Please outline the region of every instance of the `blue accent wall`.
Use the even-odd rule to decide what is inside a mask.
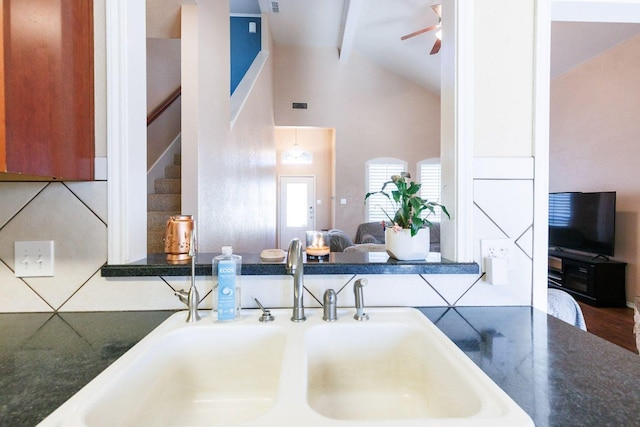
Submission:
[[[261,18],[257,17],[236,17],[234,16],[230,18],[230,38],[231,42],[230,46],[231,56],[230,60],[231,66],[231,84],[230,93],[233,93],[261,49]],[[256,22],[256,33],[249,33],[249,22]]]

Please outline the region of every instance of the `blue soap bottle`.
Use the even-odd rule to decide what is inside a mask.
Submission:
[[[213,305],[214,319],[221,321],[231,321],[239,317],[241,308],[240,300],[241,290],[240,282],[242,259],[240,255],[232,254],[232,246],[223,246],[221,255],[214,257],[212,269],[214,279],[213,290]]]

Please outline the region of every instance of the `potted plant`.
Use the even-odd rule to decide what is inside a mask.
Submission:
[[[393,225],[385,229],[385,243],[387,251],[395,259],[405,260],[425,259],[429,251],[429,228],[432,224],[427,218],[429,214],[434,213],[436,208],[440,208],[445,215],[450,216],[445,206],[439,203],[420,198],[421,184],[409,180],[411,174],[404,172],[400,175],[393,175],[390,181],[385,182],[380,191],[366,193],[365,201],[374,194],[381,194],[391,201],[396,209],[393,217],[383,209],[384,213]],[[394,185],[396,190],[387,191],[387,186]]]

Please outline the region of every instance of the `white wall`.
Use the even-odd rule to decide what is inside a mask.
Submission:
[[[0,312],[29,311],[134,310],[177,309],[182,307],[172,291],[188,286],[188,278],[137,278],[105,279],[100,276],[100,267],[106,260],[106,221],[107,191],[105,182],[86,183],[1,183],[0,194],[7,202],[0,206]],[[223,238],[208,235],[203,251],[217,251],[224,240],[225,222],[250,211],[244,208],[224,210],[216,185],[230,183],[231,196],[245,195],[245,177],[233,173],[233,167],[243,160],[243,148],[260,151],[246,142],[253,136],[264,142],[269,140],[273,124],[268,125],[268,116],[259,103],[247,110],[246,121],[267,125],[234,135],[229,131],[228,41],[224,36],[228,20],[228,6],[220,2],[200,2],[203,12],[219,18],[208,28],[192,28],[203,44],[194,46],[201,54],[196,57],[195,81],[204,76],[211,80],[194,89],[190,96],[197,95],[195,112],[198,118],[191,161],[195,172],[196,203],[199,219]],[[527,304],[531,299],[531,282],[517,274],[511,275],[513,281],[505,288],[492,286],[482,281],[478,275],[370,276],[371,291],[376,298],[372,304],[445,305],[500,305]],[[489,214],[474,219],[474,241],[508,230],[516,236],[523,225],[509,220],[522,216],[527,222],[532,210],[529,204],[533,199],[525,193],[521,203],[513,203],[512,195],[522,195],[521,188],[534,181],[530,168],[520,172],[521,157],[507,157],[495,160],[501,165],[489,169],[490,175],[475,173],[475,184],[484,188],[473,196],[476,205]],[[398,141],[397,132],[387,131],[384,126],[387,116],[366,107],[380,97],[367,98],[367,91],[377,88],[373,80],[364,79],[359,71],[367,68],[353,55],[350,60],[358,65],[352,72],[341,74],[342,84],[351,86],[361,94],[335,105],[335,115],[362,125],[343,132],[348,140],[380,141],[382,151],[393,152]],[[14,240],[44,240],[55,239],[60,269],[54,278],[19,280],[12,275]],[[290,277],[256,277],[242,294],[244,299],[289,289]],[[379,74],[387,76],[387,89],[383,112],[400,114],[407,99],[400,94],[406,87],[385,70],[377,70]],[[525,37],[519,37],[522,45],[516,58],[501,55],[498,49],[480,57],[477,61],[500,61],[505,65],[515,60],[529,61],[533,54]],[[308,280],[308,284],[312,289],[338,288],[352,277],[319,276]],[[424,101],[425,96],[409,94],[411,110],[440,111],[437,102]],[[482,96],[475,103],[477,109],[491,108],[495,97],[517,97],[518,93],[499,92]],[[489,136],[483,149],[491,146],[490,139],[495,137],[497,146],[509,143],[512,133],[496,128],[495,133]],[[417,129],[431,113],[404,117],[406,129]],[[221,144],[232,144],[238,151],[238,156],[229,158],[218,155]],[[349,198],[359,204],[364,192],[359,186],[347,186]],[[203,296],[211,286],[210,277],[200,277],[197,282]],[[254,166],[269,169],[275,160],[270,153]],[[258,98],[272,96],[270,84],[259,84]],[[351,153],[338,151],[337,156],[347,164],[359,163],[348,159]],[[532,81],[524,74],[517,84],[529,88]],[[291,299],[283,291],[278,301],[287,304]],[[532,143],[522,143],[523,152],[530,152]],[[525,262],[528,238],[521,244]],[[308,124],[287,122],[278,115],[278,124]],[[497,157],[499,149],[491,149],[486,154]],[[480,159],[476,164],[485,166],[478,170],[487,170],[487,163]],[[523,117],[532,112],[530,108],[521,113]],[[347,176],[347,183],[360,178]],[[386,297],[391,293],[399,298],[392,300]],[[341,128],[330,124],[314,123],[323,126]],[[426,153],[424,157],[433,157],[438,154]],[[201,307],[211,305],[206,299]],[[496,120],[503,116],[495,111]],[[491,130],[484,120],[485,131]],[[335,90],[332,85],[322,90]],[[315,68],[313,73],[326,71]]]
[[[531,156],[533,152],[532,135],[533,124],[534,58],[532,49],[534,45],[535,1],[490,0],[477,3],[475,9],[474,56],[474,98],[475,104],[474,157],[498,156],[502,157]],[[497,16],[502,16],[499,25],[486,25],[495,21]]]

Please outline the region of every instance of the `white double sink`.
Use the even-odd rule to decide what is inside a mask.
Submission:
[[[339,310],[337,322],[323,322],[321,310],[306,309],[307,322],[290,322],[291,310],[272,310],[275,322],[259,323],[259,310],[244,310],[241,319],[230,323],[216,323],[209,316],[194,324],[185,323],[186,311],[173,315],[43,421],[42,426],[333,426],[533,426],[531,419],[461,351],[420,312],[410,308],[367,309],[371,320],[361,323],[353,319],[354,310]]]

